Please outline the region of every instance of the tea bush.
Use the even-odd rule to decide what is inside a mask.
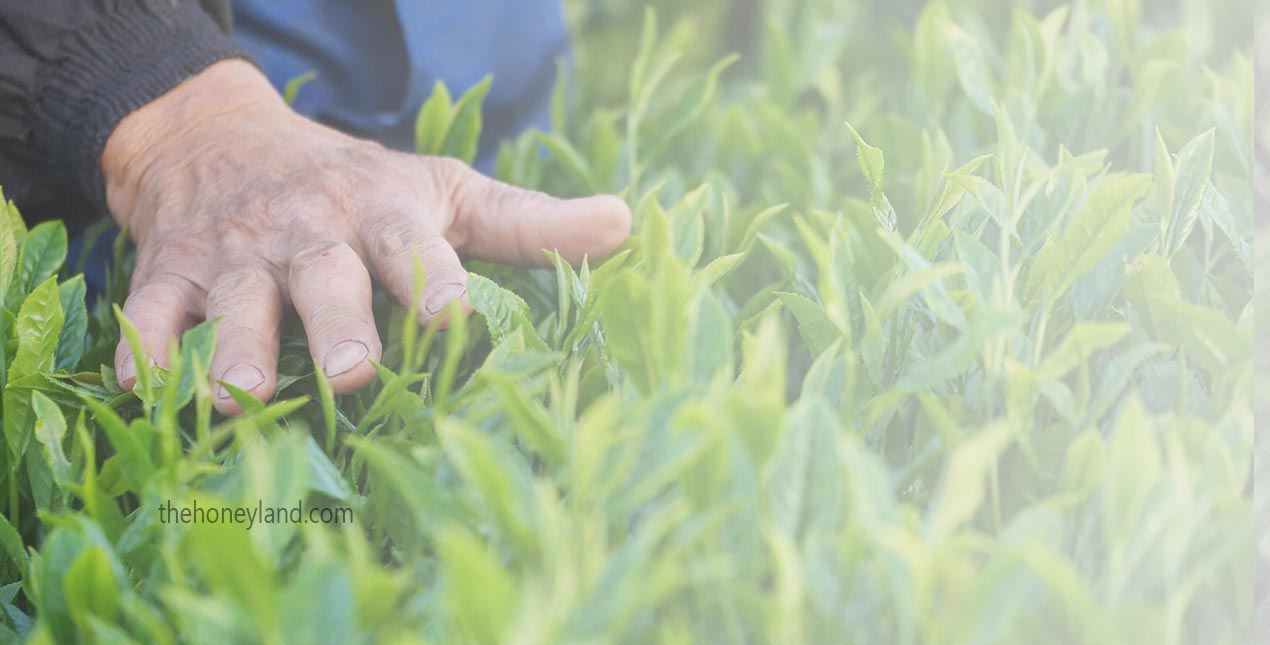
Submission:
[[[534,272],[472,262],[472,317],[438,334],[381,296],[375,304],[386,348],[377,383],[356,395],[336,397],[312,365],[297,321],[287,323],[277,399],[230,420],[213,414],[207,372],[216,332],[208,323],[187,332],[169,370],[140,365],[137,393],[121,392],[108,365],[118,335],[128,258],[120,245],[109,291],[89,308],[59,222],[27,228],[11,203],[0,220],[3,415],[0,633],[37,642],[444,642],[1245,643],[1252,632],[1253,247],[1251,6],[1237,1],[1146,3],[1124,0],[845,3],[826,0],[770,0],[758,21],[724,0],[642,6],[603,0],[569,5],[577,56],[554,95],[551,128],[503,145],[495,173],[507,181],[564,194],[618,191],[635,207],[635,235],[614,258]],[[457,98],[440,86],[418,119],[419,152],[472,158],[484,84]],[[310,508],[353,508],[351,524],[171,523],[159,506],[276,507],[300,501]]]

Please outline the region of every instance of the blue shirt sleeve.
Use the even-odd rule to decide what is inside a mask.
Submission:
[[[295,109],[321,122],[400,150],[412,149],[414,118],[437,80],[443,80],[456,96],[489,75],[494,78],[484,111],[485,127],[476,166],[488,171],[500,141],[531,127],[546,127],[558,60],[569,56],[569,41],[559,0],[369,0],[355,3],[330,0],[235,0],[235,35],[277,87],[310,70],[318,76],[300,92]]]

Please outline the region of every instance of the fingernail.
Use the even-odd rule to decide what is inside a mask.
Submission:
[[[122,389],[124,387],[124,383],[130,379],[135,378],[136,373],[134,356],[130,354],[123,359],[119,369],[116,373],[116,380]]]
[[[324,358],[322,368],[328,377],[342,374],[350,370],[362,362],[369,354],[367,346],[363,342],[352,340],[347,340],[341,342],[327,352]]]
[[[227,371],[220,380],[245,391],[249,391],[264,382],[264,376],[260,370],[252,366],[244,364],[239,364]],[[231,399],[230,393],[222,386],[218,386],[218,399]]]
[[[427,312],[431,314],[436,314],[443,310],[447,305],[461,297],[466,291],[466,286],[462,284],[454,283],[442,285],[428,298],[426,305]]]

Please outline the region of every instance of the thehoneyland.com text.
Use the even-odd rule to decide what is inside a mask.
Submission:
[[[167,499],[158,508],[160,522],[164,524],[243,524],[249,530],[258,524],[346,524],[353,522],[353,511],[350,507],[328,506],[313,506],[306,509],[303,499],[290,506],[267,506],[260,499],[255,507],[220,505],[201,506],[195,499],[187,506],[176,505]]]

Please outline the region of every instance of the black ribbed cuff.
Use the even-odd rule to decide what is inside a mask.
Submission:
[[[180,1],[175,4],[160,1],[141,3],[137,9],[106,14],[98,24],[69,38],[58,61],[51,63],[39,92],[33,144],[46,158],[49,171],[70,189],[80,191],[105,214],[107,210],[100,160],[106,141],[121,119],[219,60],[247,57],[239,47],[196,2]]]

